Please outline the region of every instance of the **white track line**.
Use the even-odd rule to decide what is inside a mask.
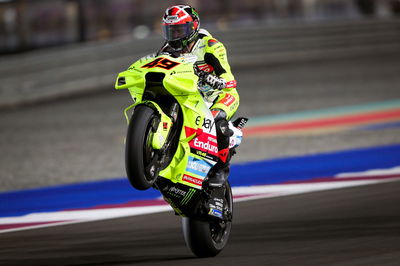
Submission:
[[[80,210],[41,213],[34,213],[17,217],[10,217],[0,218],[0,225],[14,225],[27,223],[35,223],[58,222],[54,223],[37,225],[8,229],[0,230],[0,233],[3,233],[63,225],[111,219],[132,216],[163,212],[172,210],[171,206],[165,205],[160,206],[130,207]],[[265,185],[259,186],[237,187],[233,187],[232,190],[235,197],[235,202],[239,202],[259,199],[285,196],[312,192],[336,189],[380,183],[400,180],[400,176],[386,179],[366,180],[346,181],[324,182],[309,183],[289,184]],[[357,177],[361,174],[357,172]]]

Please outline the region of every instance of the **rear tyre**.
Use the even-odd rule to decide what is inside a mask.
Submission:
[[[133,187],[139,190],[145,190],[151,187],[157,178],[158,174],[156,161],[156,151],[152,149],[151,142],[153,133],[156,129],[155,121],[158,119],[154,110],[148,106],[144,105],[138,105],[135,109],[129,123],[125,147],[125,165],[128,178]]]
[[[212,219],[205,221],[186,217],[182,218],[182,224],[185,241],[187,245],[196,256],[201,257],[213,257],[220,253],[227,244],[230,234],[232,223],[233,201],[231,188],[228,182],[225,183],[226,188],[225,197],[230,215],[230,219],[226,221]]]

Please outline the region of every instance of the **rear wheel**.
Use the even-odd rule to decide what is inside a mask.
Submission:
[[[128,178],[133,187],[140,190],[145,190],[151,187],[157,178],[158,174],[157,153],[152,147],[151,144],[152,137],[157,127],[158,121],[157,123],[158,118],[154,110],[148,106],[144,105],[140,105],[136,107],[130,121],[126,138],[125,153],[125,165]]]
[[[227,243],[229,238],[232,225],[233,199],[231,189],[229,183],[226,181],[226,187],[225,198],[227,205],[228,212],[230,217],[226,221],[221,220],[211,219],[209,221],[205,221],[192,218],[184,217],[182,220],[183,232],[186,244],[197,257],[213,257],[223,250]]]

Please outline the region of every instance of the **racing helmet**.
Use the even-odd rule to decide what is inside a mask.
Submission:
[[[168,43],[170,47],[177,51],[181,51],[190,43],[198,38],[198,34],[200,26],[200,22],[198,14],[195,9],[188,5],[175,5],[166,9],[165,13],[163,17],[163,36]]]

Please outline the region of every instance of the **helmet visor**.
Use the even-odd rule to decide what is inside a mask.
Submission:
[[[184,24],[170,25],[163,25],[163,32],[164,38],[168,41],[173,41],[187,38],[194,30],[194,24],[193,22],[189,22]]]

